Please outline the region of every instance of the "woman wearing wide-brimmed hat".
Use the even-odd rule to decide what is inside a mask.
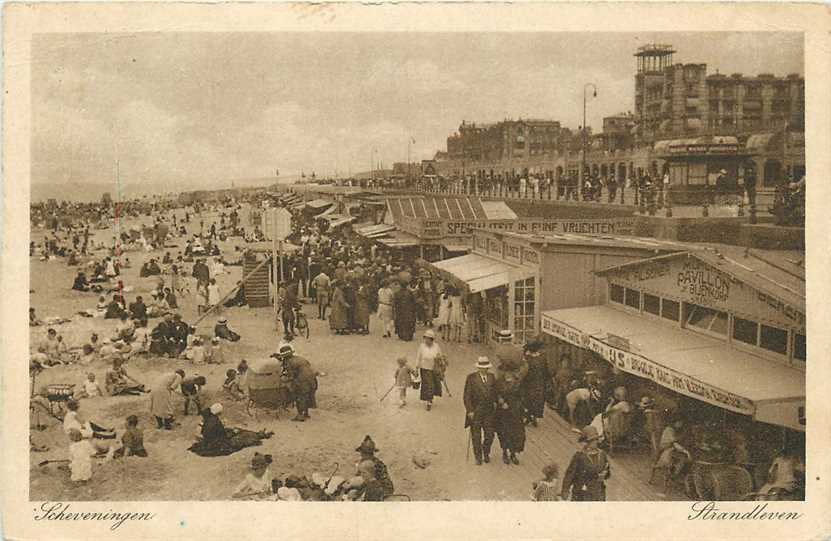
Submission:
[[[551,379],[545,359],[541,352],[543,345],[541,341],[535,340],[527,343],[524,347],[524,358],[528,366],[528,371],[522,382],[521,388],[523,405],[525,410],[525,421],[536,427],[538,419],[543,417],[544,413],[546,384]]]
[[[419,346],[416,357],[416,368],[418,371],[420,383],[420,399],[426,403],[426,410],[431,410],[434,396],[442,396],[442,380],[444,367],[442,366],[443,358],[440,347],[435,342],[435,334],[433,330],[428,329],[423,336],[423,342]]]
[[[598,431],[589,424],[582,429],[579,441],[583,443],[583,448],[574,454],[564,476],[561,491],[562,500],[567,500],[571,494],[571,501],[606,501],[606,491],[605,480],[610,477],[610,470],[607,455],[598,446],[600,438]]]
[[[525,427],[523,420],[523,406],[521,386],[527,371],[520,365],[509,362],[503,359],[500,365],[498,374],[496,378],[496,393],[497,401],[495,417],[495,426],[498,439],[503,452],[502,460],[506,464],[520,464],[517,455],[524,451],[526,438]]]

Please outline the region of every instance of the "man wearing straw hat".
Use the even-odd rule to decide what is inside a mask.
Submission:
[[[475,363],[476,371],[467,376],[465,383],[463,398],[466,411],[465,428],[470,428],[470,437],[473,447],[476,465],[490,462],[490,452],[495,433],[496,377],[488,371],[493,365],[487,357],[481,356]]]

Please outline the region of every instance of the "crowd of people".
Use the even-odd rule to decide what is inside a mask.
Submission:
[[[65,320],[37,317],[35,306],[30,308],[30,326],[47,328],[31,355],[30,368],[33,374],[58,364],[107,365],[102,386],[91,369],[67,402],[63,425],[68,438],[72,481],[85,482],[92,474],[92,457],[101,454],[106,461],[123,456],[147,457],[140,419],[133,411],[118,428],[84,418],[81,405],[90,397],[148,396],[150,413],[160,434],[177,429],[177,416],[199,415],[198,435],[188,451],[201,456],[225,456],[260,444],[274,433],[227,426],[223,414],[227,405],[253,399],[247,383],[253,376],[246,360],[224,370],[225,382],[207,394],[208,380],[198,372],[201,365],[232,363],[232,344],[244,339],[229,324],[224,308],[245,302],[240,293],[226,301],[216,279],[227,273],[225,266],[242,263],[223,254],[220,242],[232,236],[253,240],[240,225],[238,206],[218,211],[219,221],[206,225],[199,209],[155,214],[153,226],[115,235],[109,244],[95,243],[89,224],[56,222],[39,247],[32,244],[31,256],[47,261],[62,258],[77,271],[70,290],[98,303],[77,315],[114,321],[102,338],[93,332],[83,344],[68,344],[57,330]],[[438,398],[451,397],[446,378],[450,361],[439,343],[482,341],[483,299],[422,262],[360,240],[347,229],[330,230],[326,222],[293,210],[292,232],[287,239],[294,247],[271,272],[281,274],[277,301],[284,337],[274,354],[296,413],[292,421],[306,422],[315,406],[320,373],[293,348],[297,312],[307,303],[316,305],[318,319],[327,321],[332,336],[367,335],[410,341],[421,338],[413,348],[414,365],[404,355],[396,358],[391,391],[397,388],[400,408],[406,406],[408,392],[416,390],[425,410],[432,411]],[[690,463],[695,436],[680,417],[664,415],[647,394],[636,400],[618,374],[599,374],[565,356],[552,360],[539,340],[526,342],[520,356],[499,352],[496,364],[483,355],[465,380],[462,396],[468,440],[476,466],[490,462],[492,445],[498,441],[504,465],[518,465],[526,447],[527,427],[536,427],[547,410],[558,412],[578,432],[581,445],[561,475],[557,463],[548,464],[532,489],[533,500],[603,500],[611,471],[606,453],[610,446],[642,440],[651,448],[655,472],[664,472],[668,480]],[[369,436],[357,450],[363,454],[352,479],[288,476],[282,481],[271,477],[269,455],[255,454],[248,474],[233,497],[319,500],[358,499],[380,501],[393,495],[392,481]],[[156,282],[146,299],[125,279],[123,270],[132,266],[127,255],[147,249],[165,254],[147,256],[138,271],[138,277]],[[147,383],[130,366],[134,359],[172,358],[178,365]],[[792,452],[780,460],[771,486],[794,488],[800,467]],[[195,305],[198,318],[217,316],[209,336],[197,334],[196,324],[186,321],[178,307],[184,303]],[[738,464],[742,460],[740,437],[728,445]],[[35,393],[35,400],[47,400],[52,390],[47,386]],[[614,197],[609,178],[599,183]],[[224,397],[208,406],[206,394]],[[545,183],[532,181],[530,189],[537,192]],[[96,214],[105,221],[108,212]]]

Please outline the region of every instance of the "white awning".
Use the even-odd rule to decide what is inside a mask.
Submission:
[[[396,230],[395,226],[387,224],[378,224],[376,225],[372,225],[360,228],[355,231],[358,234],[366,238],[376,238],[381,237],[386,235],[390,232]]]
[[[755,420],[804,431],[804,411],[806,391],[805,372],[731,347],[723,341],[608,306],[594,306],[550,311],[542,314],[542,332],[596,353],[623,371],[655,382],[678,393],[730,411],[752,416]],[[629,341],[628,351],[610,343],[609,334]]]
[[[356,220],[356,217],[346,216],[338,214],[330,214],[324,217],[329,221],[330,230],[350,223]]]
[[[397,230],[391,230],[384,237],[376,238],[377,242],[391,248],[403,248],[417,246],[420,244],[419,239],[413,235],[408,234]]]
[[[512,281],[524,279],[537,274],[534,269],[518,266],[477,254],[469,254],[462,256],[429,264],[440,273],[447,273],[466,284],[471,293],[475,293],[508,284]]]

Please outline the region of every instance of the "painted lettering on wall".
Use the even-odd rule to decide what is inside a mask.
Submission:
[[[523,251],[523,263],[526,263],[534,265],[539,265],[539,255],[535,250],[531,250],[526,248]]]
[[[625,281],[636,283],[663,277],[671,274],[671,268],[669,264],[664,262],[653,262],[646,264],[640,265],[635,268],[624,271],[621,276]]]
[[[703,304],[712,303],[722,303],[728,300],[730,293],[730,278],[710,268],[697,260],[689,260],[684,262],[676,278],[677,285],[681,293],[689,296],[693,302],[699,302]]]
[[[631,235],[634,231],[634,220],[628,219],[599,219],[595,220],[558,220],[536,221],[521,221],[516,223],[516,231],[523,233],[566,233],[589,234],[608,234]]]
[[[521,247],[516,245],[508,244],[504,244],[504,258],[506,259],[513,260],[519,262],[521,261]]]
[[[541,325],[543,331],[572,344],[592,351],[622,371],[650,380],[679,393],[738,413],[752,415],[755,410],[754,404],[748,399],[714,387],[693,377],[682,373],[637,354],[619,349],[594,336],[588,335],[559,322],[543,314]]]
[[[756,291],[758,300],[789,320],[795,323],[795,325],[803,329],[805,325],[805,315],[792,306],[787,304],[760,291]]]

